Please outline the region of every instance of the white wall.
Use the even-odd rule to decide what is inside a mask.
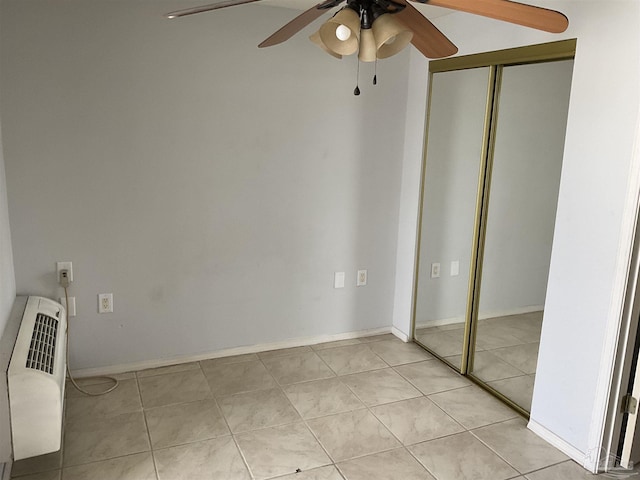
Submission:
[[[0,336],[1,336],[9,317],[15,299],[16,289],[10,229],[7,198],[5,166],[3,150],[1,127],[0,128]]]
[[[568,124],[542,337],[531,418],[555,437],[584,456],[587,466],[595,466],[599,453],[610,373],[607,368],[612,362],[611,335],[619,321],[623,289],[619,287],[626,274],[630,234],[627,220],[636,213],[634,207],[628,203],[629,173],[632,162],[632,148],[637,136],[640,75],[640,44],[639,40],[640,4],[634,1],[542,1],[534,3],[564,11],[570,20],[569,30],[561,35],[553,35],[462,14],[453,14],[440,19],[439,27],[460,47],[460,55],[571,38],[578,38],[568,119]],[[422,82],[415,81],[409,91],[407,118],[417,118],[424,109],[423,99],[426,88],[426,62],[412,54],[411,71],[421,73]],[[402,210],[415,211],[417,179],[403,177]],[[409,228],[407,221],[399,232],[398,244],[403,247],[404,257],[398,261],[404,265],[413,254],[406,238],[415,238],[415,227]],[[405,268],[397,280],[395,299],[400,300],[410,297],[411,281]],[[394,327],[408,333],[411,321],[405,310],[395,307]],[[420,161],[419,155],[405,155],[403,169],[410,172]],[[405,152],[418,152],[422,137],[408,138]]]
[[[256,45],[299,12],[254,4],[169,22],[162,13],[187,6],[182,2],[105,0],[3,1],[2,50],[2,100],[8,187],[18,292],[58,297],[54,262],[73,260],[75,281],[69,293],[77,298],[78,317],[71,320],[71,367],[88,368],[210,352],[229,347],[385,327],[391,324],[408,60],[406,52],[378,64],[378,87],[371,86],[372,65],[361,66],[361,95],[354,98],[355,59],[334,60],[309,42],[310,27],[283,45],[259,51]],[[97,293],[114,293],[115,313],[97,315]],[[369,286],[355,289],[355,272],[361,267],[369,270]],[[347,271],[347,288],[333,290],[333,271]]]

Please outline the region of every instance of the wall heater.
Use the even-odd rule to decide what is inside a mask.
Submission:
[[[66,314],[63,306],[51,300],[42,297],[30,296],[27,300],[17,333],[7,372],[8,401],[11,431],[12,456],[13,461],[57,451],[61,446],[64,406],[64,390],[66,366]]]

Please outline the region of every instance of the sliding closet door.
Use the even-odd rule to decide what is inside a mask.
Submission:
[[[481,281],[475,351],[470,373],[529,412],[534,383],[555,221],[563,153],[573,60],[552,62],[503,67],[499,91],[493,158],[490,180],[488,205],[485,209],[486,232],[481,267]]]
[[[414,338],[419,343],[459,369],[464,343],[472,253],[474,246],[474,229],[487,105],[487,95],[490,79],[490,67],[435,73],[431,77],[430,107],[428,114],[428,138],[423,182],[420,226],[419,253],[414,302]]]

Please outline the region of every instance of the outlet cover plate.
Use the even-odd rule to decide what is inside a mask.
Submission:
[[[56,265],[56,280],[59,284],[60,278],[60,271],[65,269],[68,270],[69,274],[69,282],[73,282],[73,273],[72,262],[68,261],[70,262],[57,262]]]
[[[75,297],[68,297],[69,301],[69,305],[67,306],[65,301],[65,297],[60,297],[59,299],[59,303],[65,307],[67,311],[67,316],[70,317],[75,317],[76,315],[76,308]]]
[[[113,313],[113,294],[109,293],[107,294],[98,294],[98,313]]]
[[[357,281],[356,286],[366,286],[367,284],[367,270],[358,270],[357,273]]]

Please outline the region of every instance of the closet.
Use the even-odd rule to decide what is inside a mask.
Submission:
[[[423,167],[414,291],[413,328],[414,340],[442,360],[526,415],[530,409],[542,323],[560,179],[575,46],[575,40],[565,41],[430,62],[427,120],[427,135]]]

